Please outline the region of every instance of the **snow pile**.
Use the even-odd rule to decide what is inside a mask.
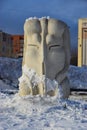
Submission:
[[[21,57],[20,59],[15,59],[3,57],[0,57],[0,79],[4,81],[2,82],[4,82],[9,85],[15,87],[19,86],[18,85],[18,79],[21,75],[21,71],[22,61]]]
[[[12,89],[10,88],[15,89],[9,85],[5,84],[1,79],[0,82],[0,90],[1,92],[4,88],[5,90],[8,89]]]
[[[18,79],[22,74],[22,60],[21,58],[17,59],[8,58],[2,57],[4,58],[0,57],[0,80],[1,80],[7,85],[11,86],[13,89],[13,87],[17,88],[18,86]],[[79,89],[77,88],[83,89],[87,89],[87,67],[85,66],[81,67],[71,66],[70,67],[68,71],[68,76],[70,80],[71,88],[75,88]]]
[[[70,79],[71,88],[80,89],[87,89],[87,66],[79,67],[74,66],[70,66],[68,73],[69,81]]]
[[[38,96],[36,97],[28,96],[24,98],[19,97],[18,94],[14,95],[9,95],[0,93],[0,130],[39,130],[86,130],[87,128],[87,102],[83,101],[64,100],[58,100],[60,99],[53,100],[52,98],[48,97],[45,98],[45,97],[42,98]]]

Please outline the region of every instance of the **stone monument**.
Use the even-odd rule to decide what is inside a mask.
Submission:
[[[63,95],[62,98],[68,98],[68,97],[70,93],[70,86],[69,81],[67,77],[67,71],[69,67],[70,61],[70,40],[69,29],[67,25],[62,21],[51,18],[48,18],[44,17],[39,19],[37,18],[30,18],[25,21],[24,28],[24,50],[22,67],[23,67],[22,73],[22,77],[19,80],[19,94],[22,96],[28,95],[30,94],[35,95],[39,94],[43,96],[43,95],[47,95],[47,94],[51,96],[55,96],[57,89],[49,89],[48,91],[47,84],[47,79],[51,79],[49,80],[51,81],[55,80],[58,84],[57,88],[59,86],[60,86],[62,90]],[[36,82],[36,84],[34,84],[35,76],[37,77],[38,74],[38,77],[45,75],[44,82],[45,83],[40,82]],[[32,74],[33,72],[33,76]]]

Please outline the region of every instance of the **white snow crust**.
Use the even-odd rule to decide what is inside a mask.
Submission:
[[[34,17],[30,17],[25,20],[26,21],[32,20],[33,19],[39,19],[39,20],[44,18],[49,19],[50,17],[51,16],[46,16],[39,18],[37,18],[35,15]]]
[[[62,100],[56,99],[49,97],[45,97],[41,98],[40,96],[34,97],[33,96],[19,97],[19,95],[18,94],[12,95],[0,93],[0,130],[87,130],[87,102],[83,101],[67,100]]]

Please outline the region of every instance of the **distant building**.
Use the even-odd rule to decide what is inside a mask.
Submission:
[[[0,56],[4,56],[11,57],[12,53],[12,42],[11,35],[1,31],[0,29]]]
[[[0,56],[5,57],[11,57],[16,58],[24,56],[23,55],[23,50],[24,40],[24,36],[22,35],[11,35],[6,33],[2,31],[0,31]]]
[[[17,58],[18,57],[22,57],[23,55],[23,50],[24,40],[24,36],[22,35],[12,35],[11,38],[12,38],[13,50],[13,57]]]
[[[87,67],[87,18],[82,18],[84,19],[79,19],[78,26],[78,66],[82,66],[86,65]]]

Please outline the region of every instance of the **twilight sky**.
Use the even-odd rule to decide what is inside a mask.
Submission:
[[[77,46],[77,33],[78,25],[77,25],[79,17],[80,18],[87,18],[87,0],[0,0],[0,29],[8,33],[13,34],[23,34],[23,26],[26,18],[27,18],[35,16],[37,17],[48,16],[62,20],[68,24],[70,28],[71,38],[71,45],[75,47]]]

